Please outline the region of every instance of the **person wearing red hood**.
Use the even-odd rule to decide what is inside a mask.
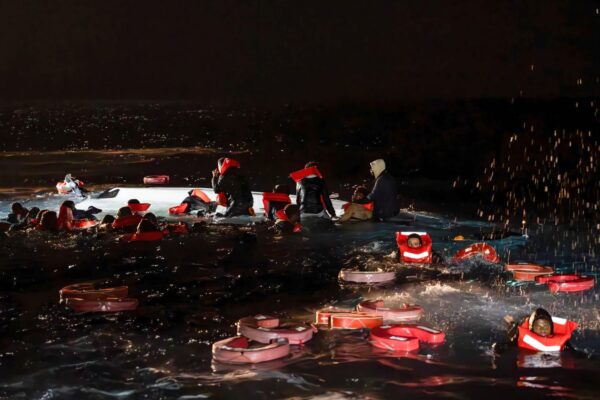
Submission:
[[[212,171],[212,187],[215,193],[224,193],[226,200],[226,208],[225,217],[248,215],[253,215],[252,206],[253,208],[253,196],[245,179],[240,173],[240,164],[236,160],[229,158],[220,158],[218,161],[218,168]]]
[[[302,215],[307,214],[321,217],[330,218],[336,217],[336,213],[333,207],[325,181],[317,170],[318,166],[316,162],[309,162],[305,165],[305,169],[296,173],[307,171],[305,176],[298,180],[296,191],[297,192],[296,203],[299,207]]]

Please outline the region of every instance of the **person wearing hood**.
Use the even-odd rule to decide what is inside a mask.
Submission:
[[[368,201],[373,202],[373,220],[378,221],[384,221],[398,214],[399,212],[399,207],[397,198],[398,194],[398,186],[395,179],[386,169],[386,165],[384,159],[378,159],[370,162],[370,170],[375,179],[375,183],[373,189],[367,196]]]
[[[296,203],[300,208],[301,214],[305,214],[314,215],[327,218],[336,218],[336,213],[331,201],[327,187],[325,182],[317,168],[318,166],[316,162],[308,162],[305,166],[304,170],[298,171],[291,175],[298,175],[296,193],[297,191]]]
[[[226,207],[224,217],[242,216],[253,215],[253,198],[252,193],[244,177],[240,172],[240,164],[236,160],[229,158],[220,158],[218,161],[218,168],[213,170],[211,183],[214,191],[220,198],[223,197],[221,204]]]

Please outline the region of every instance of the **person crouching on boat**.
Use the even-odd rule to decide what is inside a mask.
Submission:
[[[336,213],[333,207],[326,184],[323,178],[316,173],[310,173],[298,181],[296,189],[297,195],[296,202],[300,209],[301,215],[310,215],[328,218],[332,218],[336,217]],[[317,173],[318,163],[314,162],[308,162],[303,171],[309,171],[314,168]]]
[[[212,188],[216,194],[223,193],[225,198],[225,203],[226,210],[224,214],[225,217],[242,216],[253,215],[253,196],[245,179],[240,172],[240,164],[236,160],[229,158],[220,158],[218,161],[218,168],[212,171]]]
[[[373,203],[367,200],[368,191],[366,187],[362,186],[358,186],[355,190],[352,196],[351,202],[343,206],[344,208],[344,214],[340,218],[339,222],[345,222],[351,219],[362,220],[362,221],[371,220],[373,215]]]
[[[367,200],[374,203],[373,212],[373,221],[384,221],[398,214],[399,212],[398,197],[398,186],[396,180],[386,169],[386,165],[384,159],[377,159],[370,163],[370,170],[375,179],[375,183],[371,192],[367,196]]]

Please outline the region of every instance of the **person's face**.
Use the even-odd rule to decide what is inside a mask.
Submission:
[[[407,242],[408,247],[412,248],[416,248],[421,247],[421,243],[420,239],[416,238],[409,238]]]
[[[542,319],[539,319],[535,320],[532,327],[532,331],[537,334],[541,336],[546,336],[550,335],[551,331],[551,327],[549,321]]]
[[[366,197],[365,196],[362,192],[356,192],[355,195],[355,199],[358,200],[362,200]]]

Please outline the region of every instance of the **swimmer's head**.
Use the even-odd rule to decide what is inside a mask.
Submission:
[[[138,225],[137,227],[137,231],[138,233],[145,232],[153,232],[158,230],[156,225],[149,219],[142,219]]]
[[[529,319],[529,329],[538,335],[543,336],[548,336],[553,334],[553,324],[551,315],[543,308],[537,308],[531,315]]]
[[[57,230],[57,224],[58,220],[56,212],[52,211],[47,211],[47,210],[42,214],[40,223],[42,231],[43,230],[49,231],[53,231]]]
[[[298,205],[293,204],[289,204],[287,205],[286,205],[284,209],[283,209],[289,220],[292,224],[295,224],[300,222],[300,211]]]
[[[24,209],[24,208],[21,203],[17,202],[13,202],[11,206],[12,213],[17,214],[22,213]]]
[[[137,199],[132,199],[128,200],[127,204],[129,205],[132,204],[140,204],[140,201]]]
[[[32,207],[29,211],[26,217],[29,219],[36,219],[38,214],[40,211],[41,210],[37,207]]]
[[[118,210],[117,214],[117,218],[119,218],[132,215],[132,211],[131,210],[129,207],[122,207]]]
[[[75,209],[75,204],[74,202],[70,200],[67,200],[62,203],[61,207],[64,207],[73,210]]]
[[[157,219],[156,215],[150,212],[148,213],[146,213],[143,218],[144,219],[151,221],[152,223],[156,225],[157,223]]]
[[[422,242],[421,238],[418,234],[412,233],[414,234],[410,234],[407,239],[407,246],[411,248],[418,248],[422,246]]]

